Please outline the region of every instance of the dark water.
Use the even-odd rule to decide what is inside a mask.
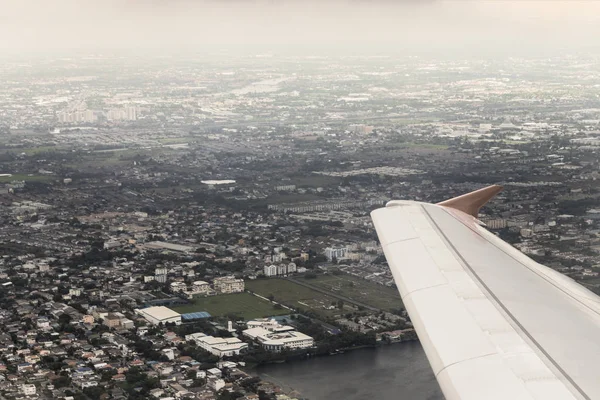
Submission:
[[[330,400],[334,399],[357,400],[438,400],[444,399],[420,344],[416,341],[374,348],[360,349],[337,355],[287,363],[270,365],[259,368],[258,373],[263,379],[282,386],[286,390],[296,390],[295,395],[314,400]]]

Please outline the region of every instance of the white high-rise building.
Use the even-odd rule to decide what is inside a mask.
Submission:
[[[126,111],[127,119],[130,120],[137,120],[137,108],[135,107],[128,107],[124,110]]]
[[[137,120],[138,116],[138,111],[137,107],[133,107],[129,107],[110,109],[106,114],[108,121],[119,121],[126,120],[133,121]]]
[[[277,266],[277,274],[280,275],[286,275],[287,273],[287,265],[285,264],[281,264]]]
[[[98,119],[95,114],[92,110],[75,110],[73,111],[63,111],[57,115],[59,123],[70,123],[87,122],[89,123],[94,122]]]
[[[295,263],[292,262],[288,264],[287,269],[287,274],[294,273],[297,271],[297,267]]]
[[[335,258],[336,259],[340,259],[345,257],[348,252],[348,248],[347,247],[339,248],[333,248],[329,247],[325,249],[325,255],[329,261],[331,261]]]
[[[264,272],[265,276],[276,276],[277,274],[277,267],[278,266],[270,264],[272,265],[265,265],[264,268]]]
[[[271,256],[271,260],[273,263],[278,262],[279,262],[283,261],[286,257],[285,253],[279,252],[281,253],[274,254]]]

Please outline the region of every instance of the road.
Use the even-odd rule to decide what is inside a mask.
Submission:
[[[361,122],[385,120],[423,120],[415,123],[427,122],[432,118],[429,116],[415,116],[413,117],[405,115],[387,115],[381,116],[364,115],[360,116],[352,116],[338,119],[332,118],[321,118],[312,120],[300,121],[293,120],[285,121],[268,120],[254,121],[224,122],[206,123],[208,124],[186,126],[190,131],[197,131],[203,129],[226,128],[241,128],[249,126],[253,126],[257,127],[262,126],[271,126],[275,127],[294,126],[325,123],[335,123],[346,124],[349,122]]]

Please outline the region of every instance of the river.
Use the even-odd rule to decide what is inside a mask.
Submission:
[[[351,351],[338,355],[264,366],[260,367],[257,372],[265,380],[277,384],[287,391],[293,390],[295,396],[315,400],[330,400],[334,399],[355,400],[440,400],[444,399],[420,344],[416,342],[407,342],[374,348],[368,348]]]

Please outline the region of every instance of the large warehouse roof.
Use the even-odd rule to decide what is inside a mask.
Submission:
[[[152,307],[145,308],[140,310],[141,313],[149,316],[154,318],[158,320],[163,320],[171,318],[180,316],[180,314],[164,306],[156,306]]]

